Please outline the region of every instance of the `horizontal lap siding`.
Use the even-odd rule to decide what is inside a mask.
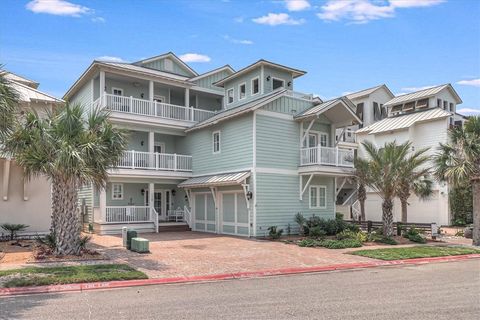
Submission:
[[[93,93],[92,86],[90,81],[87,81],[79,90],[70,100],[71,103],[76,104],[88,105],[88,106],[92,103],[93,99]]]
[[[237,117],[229,121],[225,121],[215,126],[210,127],[194,131],[188,134],[183,147],[191,151],[192,157],[193,175],[203,175],[220,172],[241,170],[252,167],[253,155],[252,127],[253,125],[252,114],[247,115]],[[213,141],[212,133],[215,131],[221,131],[221,151],[217,154],[213,154]]]
[[[309,209],[309,200],[308,187],[301,202],[299,199],[299,179],[298,175],[289,175],[275,174],[257,173],[257,193],[256,191],[257,203],[256,213],[257,219],[257,236],[262,236],[268,233],[267,228],[271,226],[277,226],[284,229],[284,233],[289,223],[293,233],[298,231],[298,226],[294,220],[295,214],[299,212],[308,218],[314,214],[323,218],[335,218],[334,203],[333,178],[315,178],[311,184],[327,185],[327,209]]]
[[[78,191],[78,200],[79,208],[81,208],[83,200],[84,199],[85,199],[85,203],[87,208],[89,217],[89,221],[92,221],[91,216],[92,218],[93,210],[93,188],[92,184],[88,184],[81,187]]]

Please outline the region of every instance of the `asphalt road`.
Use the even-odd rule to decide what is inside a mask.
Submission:
[[[456,319],[478,319],[480,312],[480,260],[473,261],[440,263],[417,266],[388,267],[362,270],[249,279],[193,284],[162,285],[90,292],[36,295],[0,298],[0,319],[60,319],[64,320],[85,319],[305,319]]]

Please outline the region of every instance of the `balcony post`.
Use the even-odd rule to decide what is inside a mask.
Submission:
[[[105,94],[106,90],[105,85],[105,71],[100,71],[99,78],[99,93],[101,97],[103,97],[102,103],[102,107],[104,107],[106,102],[105,99]]]
[[[154,183],[149,183],[148,188],[149,193],[148,196],[148,203],[150,214],[151,220],[154,217],[152,208],[154,207]]]
[[[133,98],[134,97],[130,96],[129,101],[129,108],[130,112],[135,112],[135,110],[133,108]]]
[[[185,96],[184,100],[185,104],[185,109],[186,107],[188,111],[188,109],[190,104],[189,97],[190,99],[190,95],[189,88],[185,88]],[[192,119],[191,119],[192,121],[194,120]]]
[[[154,168],[155,167],[154,163],[155,159],[154,153],[155,139],[155,132],[153,131],[149,131],[148,144],[149,159],[149,163],[148,167],[150,168]]]
[[[177,155],[175,152],[174,157],[174,171],[177,171]]]
[[[132,166],[131,164],[132,169],[135,169],[135,150],[130,151],[132,152]]]
[[[155,115],[154,100],[154,83],[151,79],[149,82],[149,94],[150,106],[151,110],[150,113],[151,115]]]
[[[319,145],[317,145],[317,164],[321,164],[321,146]]]
[[[190,112],[191,114],[190,119],[191,121],[195,121],[194,116],[194,109],[195,108],[191,107]]]
[[[339,148],[337,147],[335,148],[336,154],[336,166],[338,166],[339,162]]]

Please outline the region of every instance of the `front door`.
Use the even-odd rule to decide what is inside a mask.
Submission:
[[[169,190],[155,190],[154,193],[153,206],[154,208],[157,212],[159,216],[159,220],[167,220],[167,216],[168,212],[171,208],[171,191]],[[145,193],[145,205],[148,206],[148,200],[149,198],[148,189]]]

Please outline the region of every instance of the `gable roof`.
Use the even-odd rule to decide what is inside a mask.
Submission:
[[[461,99],[450,83],[429,88],[410,93],[398,96],[385,103],[384,106],[390,106],[400,104],[434,96],[440,92],[445,89],[449,90],[456,100],[457,104],[463,103]]]
[[[355,92],[351,93],[346,95],[347,98],[351,100],[356,99],[363,97],[368,96],[374,92],[382,88],[384,88],[391,97],[392,98],[396,97],[395,96],[391,91],[386,85],[387,84],[382,84],[371,88],[365,89]]]
[[[357,123],[361,124],[362,122],[355,113],[355,106],[347,97],[343,96],[338,98],[332,99],[311,107],[294,116],[295,119],[303,119],[311,117],[317,117],[322,114],[324,114],[332,108],[338,104],[342,105],[345,109],[352,117]],[[330,116],[326,115],[328,119],[328,117]]]
[[[198,76],[198,73],[192,68],[188,65],[172,52],[167,52],[167,53],[148,58],[132,63],[134,65],[141,65],[158,60],[169,58],[173,60],[179,64],[180,65],[193,76]]]
[[[239,76],[248,72],[262,65],[269,66],[280,69],[292,73],[294,79],[295,78],[303,75],[307,73],[306,72],[301,70],[292,68],[282,65],[275,63],[262,59],[261,59],[256,62],[243,68],[227,77],[221,80],[214,83],[214,85],[216,85],[221,87],[225,84],[224,83]]]
[[[41,102],[52,103],[56,104],[65,102],[63,100],[56,98],[46,93],[40,91],[36,89],[19,82],[13,81],[12,80],[11,84],[14,89],[18,92],[20,101],[29,103],[32,102]]]
[[[374,123],[364,128],[357,130],[356,133],[365,133],[372,134],[385,132],[399,130],[408,128],[413,125],[420,122],[425,122],[449,117],[451,113],[446,111],[441,108],[432,108],[424,110],[417,111],[401,115],[389,117],[382,120]]]
[[[218,122],[255,110],[272,101],[284,95],[287,90],[283,89],[281,90],[277,90],[256,99],[239,106],[224,110],[209,118],[203,121],[198,123],[184,131],[187,132],[217,124]]]
[[[2,74],[7,80],[12,81],[19,83],[22,83],[26,85],[35,89],[37,89],[39,85],[39,83],[24,77],[16,74],[9,71],[4,70],[0,70],[0,74]]]
[[[223,66],[206,72],[197,76],[190,78],[189,81],[196,81],[203,78],[225,70],[229,72],[231,74],[235,73],[235,71],[229,64]]]

